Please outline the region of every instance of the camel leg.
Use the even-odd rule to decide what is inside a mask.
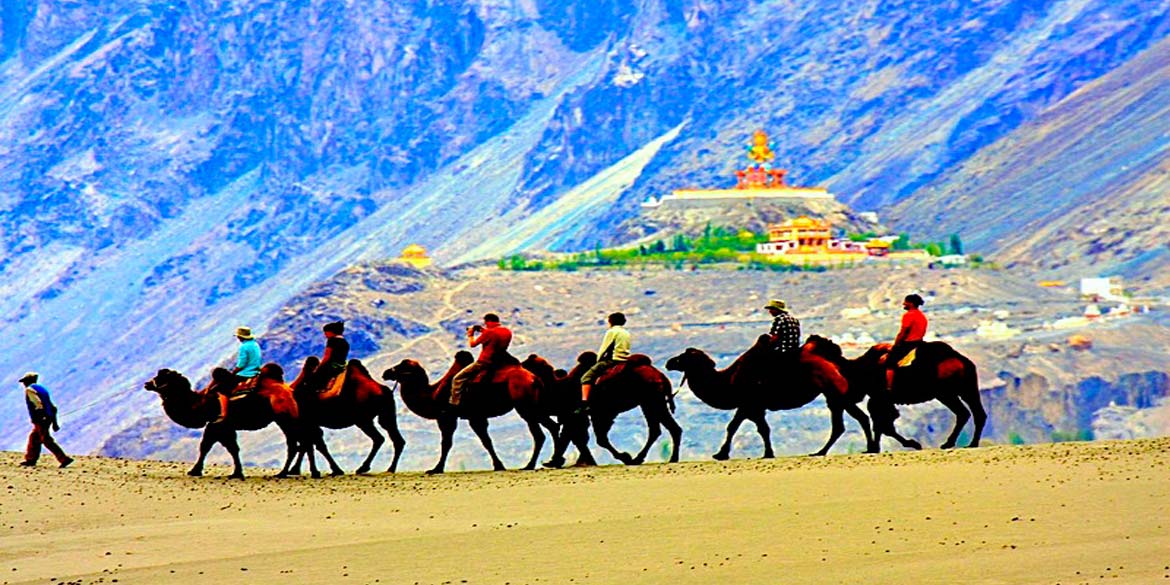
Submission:
[[[987,414],[981,402],[977,386],[973,391],[961,393],[961,397],[972,413],[975,428],[972,439],[967,447],[978,447],[987,418]]]
[[[388,474],[396,472],[397,466],[406,442],[397,425],[396,413],[392,401],[387,408],[379,417],[379,424],[386,432],[390,439],[393,450],[393,455],[391,463],[387,470]]]
[[[317,428],[317,433],[312,442],[307,449],[312,472],[315,465],[313,458],[313,448],[315,447],[329,466],[331,476],[343,476],[344,472],[337,463],[332,456],[323,437],[323,432]],[[312,477],[318,477],[321,475],[317,474]]]
[[[865,453],[877,453],[879,450],[874,435],[871,431],[870,419],[856,403],[846,403],[844,407],[846,412],[860,424],[866,439],[867,448]]]
[[[762,458],[767,459],[774,458],[774,454],[773,447],[770,440],[770,426],[766,419],[766,412],[763,410],[759,410],[747,416],[756,426],[764,446],[764,452]]]
[[[830,405],[831,415],[831,431],[829,439],[823,447],[818,451],[810,455],[813,456],[825,456],[829,450],[836,441],[844,432],[844,426],[843,415],[844,411],[840,406]]]
[[[583,416],[574,419],[572,430],[566,430],[565,435],[570,433],[570,439],[578,451],[578,457],[573,467],[587,467],[596,466],[597,463],[589,447],[589,422],[587,417]]]
[[[434,467],[426,472],[428,474],[436,474],[443,473],[445,469],[445,465],[453,440],[453,436],[458,424],[458,419],[454,417],[445,417],[437,420],[441,435],[441,452],[440,459]]]
[[[198,460],[188,472],[188,475],[197,477],[203,475],[203,471],[205,459],[210,450],[219,440],[219,434],[218,427],[208,426],[200,440]]]
[[[596,437],[597,444],[611,453],[613,457],[624,464],[629,465],[633,465],[633,460],[628,453],[618,451],[612,444],[609,439],[608,434],[614,422],[614,418],[610,416],[601,416],[593,415],[592,421]]]
[[[544,444],[545,440],[544,432],[541,428],[540,423],[535,420],[529,419],[525,420],[533,439],[534,449],[529,462],[521,469],[530,471],[535,469],[539,456]]]
[[[540,465],[549,468],[559,468],[564,466],[565,462],[564,454],[567,450],[570,440],[572,431],[570,422],[565,422],[560,426],[559,433],[555,434],[553,440],[553,452],[551,457]]]
[[[242,469],[242,464],[239,455],[240,451],[235,430],[225,431],[220,442],[225,447],[232,458],[234,467],[233,472],[228,478],[244,480],[244,475]]]
[[[369,453],[363,462],[355,472],[358,474],[365,474],[370,471],[372,463],[381,447],[385,441],[384,437],[378,431],[374,424],[372,419],[359,422],[356,426],[371,439],[372,445]]]
[[[735,434],[742,423],[747,418],[743,408],[738,408],[734,413],[732,418],[727,427],[725,441],[717,453],[713,455],[713,459],[721,461],[729,459],[732,440]]]
[[[494,447],[488,429],[488,419],[484,418],[476,418],[472,419],[468,419],[469,425],[481,441],[482,444],[489,454],[495,471],[504,471],[506,468],[495,452]],[[541,432],[540,439],[540,446],[542,446],[544,438]]]
[[[286,441],[287,454],[285,463],[280,472],[276,473],[276,477],[281,478],[288,477],[295,459],[299,462],[299,458],[304,451],[305,440],[302,436],[300,441],[287,429],[281,425],[281,429],[284,434]]]
[[[955,425],[947,439],[940,447],[942,449],[949,449],[954,447],[962,429],[971,416],[965,405],[957,396],[951,395],[939,396],[938,400],[942,403],[954,413],[956,417],[956,421]]]
[[[631,464],[638,465],[643,464],[650,449],[661,435],[661,424],[659,420],[658,414],[652,411],[648,412],[643,408],[643,412],[647,425],[647,429],[648,433],[646,441],[643,447],[633,459]]]
[[[673,409],[671,408],[663,413],[661,420],[672,440],[672,450],[669,462],[674,463],[679,462],[682,429],[672,415]]]

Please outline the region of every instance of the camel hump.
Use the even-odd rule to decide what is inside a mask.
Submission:
[[[628,367],[652,366],[652,360],[647,354],[631,354],[627,360]]]
[[[261,367],[258,378],[271,379],[284,383],[284,372],[281,366],[273,362],[270,362]]]
[[[368,370],[360,360],[356,359],[350,359],[347,365],[347,369],[354,371],[364,376],[369,378],[371,376]]]

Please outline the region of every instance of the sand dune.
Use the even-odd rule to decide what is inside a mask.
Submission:
[[[1061,583],[1170,583],[1170,439],[1134,441],[990,447],[973,450],[799,458],[529,472],[479,472],[430,477],[415,474],[276,480],[253,468],[246,482],[225,480],[227,469],[213,467],[205,478],[185,477],[186,464],[81,457],[71,469],[17,467],[19,454],[0,452],[0,583],[420,583],[424,584],[619,583]]]

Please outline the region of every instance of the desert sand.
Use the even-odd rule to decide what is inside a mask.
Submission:
[[[454,473],[433,478],[419,474],[273,479],[271,470],[249,469],[247,481],[225,480],[226,468],[212,467],[204,478],[186,477],[187,464],[80,457],[71,469],[57,469],[51,458],[32,470],[17,466],[20,454],[0,452],[0,583],[412,583],[433,584],[612,583],[800,583],[981,584],[1170,583],[1170,438],[859,455],[558,470]]]

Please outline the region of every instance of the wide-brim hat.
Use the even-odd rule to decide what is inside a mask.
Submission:
[[[766,309],[774,309],[785,312],[788,310],[785,301],[777,299],[773,299],[767,303],[764,307]]]
[[[241,326],[235,330],[235,336],[241,339],[247,340],[254,339],[254,337],[249,327],[245,327]]]
[[[39,378],[39,374],[33,371],[29,371],[24,374],[18,381],[22,383],[28,381],[35,381]]]

